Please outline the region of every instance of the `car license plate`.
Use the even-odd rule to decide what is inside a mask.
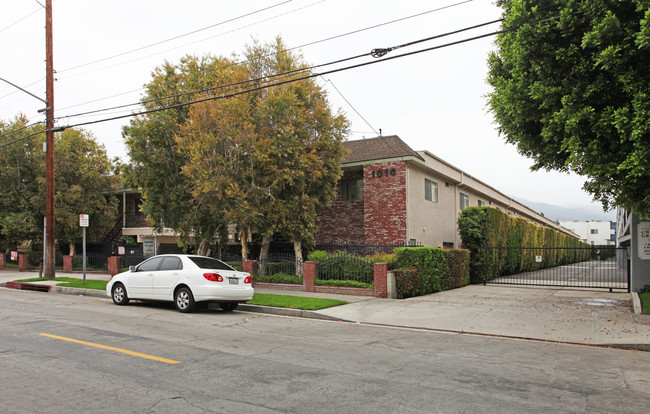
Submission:
[[[239,280],[240,279],[231,277],[230,279],[229,277],[229,283],[234,285],[238,285],[239,284]]]

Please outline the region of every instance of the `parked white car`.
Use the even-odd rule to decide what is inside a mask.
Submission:
[[[250,274],[238,271],[222,261],[204,256],[176,254],[154,256],[135,266],[131,266],[129,271],[118,274],[111,278],[106,287],[107,294],[118,305],[126,305],[132,299],[163,301],[173,301],[180,312],[190,312],[195,308],[197,303],[218,303],[224,311],[231,311],[237,308],[238,304],[252,299],[254,291]]]

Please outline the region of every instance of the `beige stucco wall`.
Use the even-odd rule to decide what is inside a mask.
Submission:
[[[417,152],[424,158],[424,162],[409,161],[407,171],[407,239],[414,239],[426,246],[437,247],[443,247],[443,242],[453,242],[455,248],[460,247],[461,241],[457,231],[457,218],[460,212],[460,202],[461,192],[469,197],[469,206],[478,206],[479,200],[483,201],[485,206],[497,208],[509,215],[526,219],[537,225],[553,228],[574,237],[578,236],[504,194],[426,151]],[[438,203],[425,200],[425,177],[438,183]]]

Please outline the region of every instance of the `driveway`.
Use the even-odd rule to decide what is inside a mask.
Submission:
[[[318,311],[323,314],[338,318],[365,323],[389,325],[454,332],[583,344],[628,347],[650,351],[650,315],[635,315],[632,311],[630,294],[590,290],[574,290],[554,288],[516,287],[472,285],[466,287],[424,296],[402,300],[373,299]]]

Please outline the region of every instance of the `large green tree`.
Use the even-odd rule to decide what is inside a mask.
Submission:
[[[57,241],[69,244],[71,255],[75,254],[75,243],[81,241],[82,231],[79,225],[79,214],[89,214],[91,223],[87,234],[89,242],[98,242],[117,221],[117,200],[113,193],[111,174],[112,165],[103,146],[99,144],[88,131],[69,129],[55,135],[55,227]],[[42,240],[43,218],[45,214],[45,154],[43,150],[44,135],[37,136],[5,146],[0,151],[0,181],[6,184],[4,190],[0,195],[0,232],[4,248],[13,247],[21,243]],[[0,124],[3,133],[17,131],[10,138],[18,138],[43,130],[42,126],[28,126],[26,117],[18,116],[13,122]]]
[[[55,197],[56,237],[59,242],[65,242],[69,244],[71,255],[76,255],[75,244],[82,240],[82,230],[79,225],[79,214],[89,214],[89,226],[87,230],[87,241],[92,242],[99,242],[116,223],[118,216],[118,201],[113,188],[112,164],[103,145],[98,143],[91,133],[83,130],[68,129],[56,136],[55,147]],[[45,177],[39,177],[41,187],[45,188]]]
[[[134,183],[142,188],[145,196],[144,211],[158,223],[165,222],[188,239],[200,234],[208,240],[227,224],[236,225],[242,242],[242,255],[247,258],[251,232],[259,233],[262,240],[261,258],[265,258],[273,233],[282,232],[294,242],[299,256],[302,243],[313,241],[317,209],[331,201],[340,175],[340,162],[344,152],[342,143],[349,124],[343,115],[331,113],[325,92],[312,79],[266,88],[225,99],[215,99],[173,112],[178,116],[151,114],[134,121],[125,133],[135,165],[130,174]],[[264,84],[266,78],[277,79],[272,75],[297,70],[306,66],[299,55],[284,51],[286,47],[279,38],[272,44],[255,43],[244,52],[245,63],[237,65],[226,59],[185,57],[177,67],[170,66],[156,71],[148,89],[165,83],[166,94],[179,94],[189,84],[194,90],[230,84],[229,91],[241,91]],[[200,71],[187,70],[188,62],[201,62]],[[179,188],[181,196],[169,200],[170,192]],[[150,165],[154,160],[151,153],[161,154],[156,166]],[[201,97],[209,97],[216,92],[206,91]],[[147,98],[155,96],[149,91]]]
[[[584,188],[607,209],[619,206],[650,214],[650,54],[650,0],[545,0],[533,1],[517,0],[507,1],[501,0],[496,3],[504,9],[503,29],[510,30],[497,37],[497,52],[490,54],[488,82],[494,87],[489,97],[489,106],[506,141],[516,145],[520,153],[535,160],[533,169],[572,171],[586,178]]]
[[[44,186],[42,189],[39,179],[45,175],[45,167],[42,149],[42,140],[38,136],[8,145],[0,149],[0,180],[3,184],[3,189],[0,193],[0,247],[4,250],[15,247],[23,242],[42,239],[43,214],[44,206],[40,206],[41,195],[44,201]],[[0,133],[9,135],[4,140],[8,142],[43,130],[42,126],[28,126],[28,119],[22,115],[18,115],[12,122],[0,122]]]
[[[191,191],[192,179],[181,173],[187,161],[187,154],[179,150],[175,137],[189,116],[190,106],[180,106],[176,108],[152,113],[135,118],[122,130],[132,163],[124,171],[129,184],[142,190],[143,200],[142,209],[153,227],[157,230],[167,227],[177,231],[185,244],[196,243],[200,253],[207,253],[208,245],[224,232],[226,223],[201,201],[194,198]],[[229,83],[230,75],[224,68],[232,67],[232,61],[226,58],[209,56],[201,57],[186,56],[176,65],[166,62],[152,72],[152,80],[145,86],[146,92],[143,98],[143,105],[148,111],[196,99],[199,95],[191,92]],[[222,93],[218,89],[213,94]]]

